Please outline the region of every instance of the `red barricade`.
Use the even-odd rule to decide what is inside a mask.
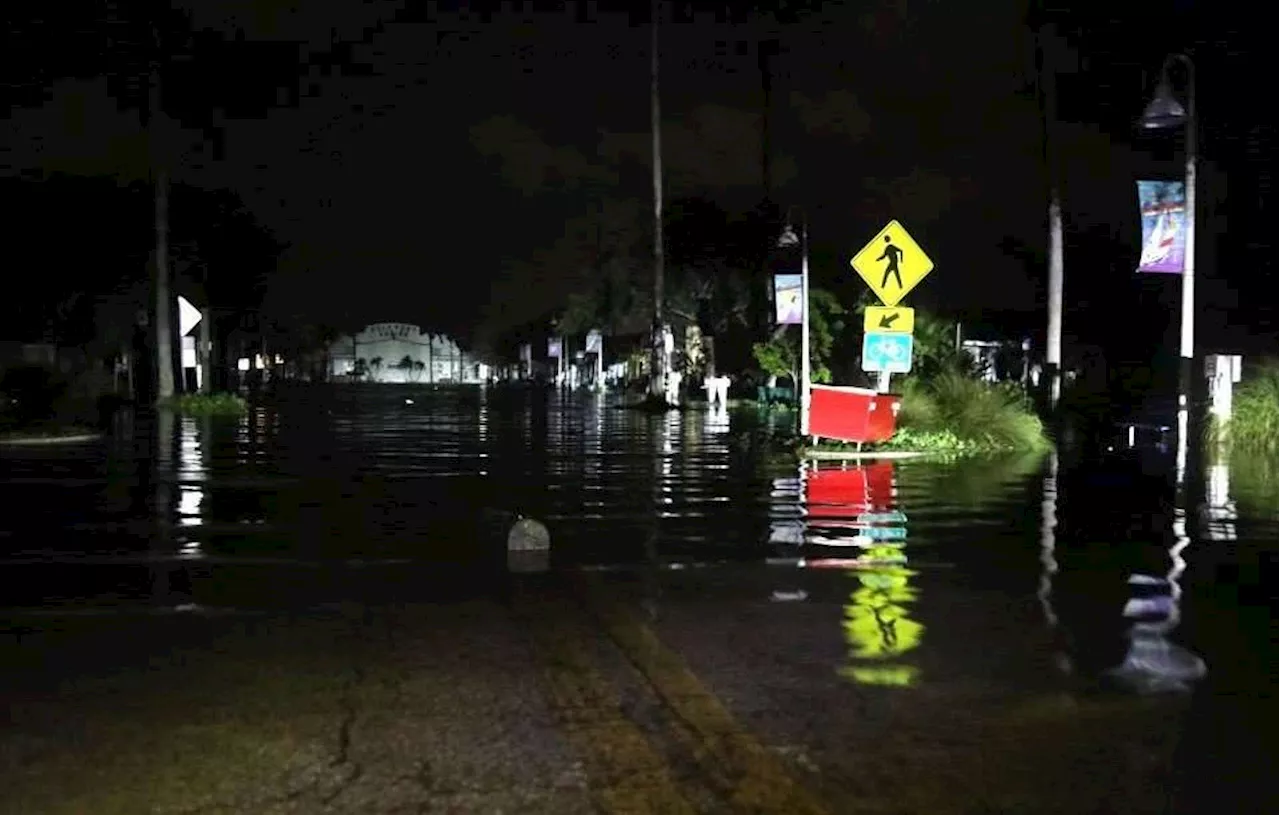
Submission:
[[[891,438],[896,428],[896,417],[900,406],[901,396],[878,393],[869,389],[820,385],[812,385],[811,390],[809,430],[811,436],[842,441],[863,443],[885,441]]]

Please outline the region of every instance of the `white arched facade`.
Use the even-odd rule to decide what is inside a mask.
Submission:
[[[357,372],[364,371],[358,378],[364,381],[388,383],[480,383],[488,379],[487,367],[461,349],[455,341],[443,335],[424,334],[418,326],[400,323],[379,323],[368,326],[357,334],[341,337],[330,346],[331,374],[336,377],[356,378]]]

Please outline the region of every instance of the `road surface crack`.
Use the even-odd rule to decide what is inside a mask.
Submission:
[[[363,685],[365,678],[365,671],[358,657],[353,663],[339,697],[339,708],[341,713],[336,736],[336,752],[329,765],[330,770],[342,775],[336,786],[321,798],[321,802],[326,805],[330,804],[359,781],[364,775],[364,766],[352,757],[353,730],[359,717],[360,711],[356,699],[357,690]],[[353,622],[353,634],[360,640],[360,633]]]

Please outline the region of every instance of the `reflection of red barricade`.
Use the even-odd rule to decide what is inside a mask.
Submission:
[[[889,394],[880,394],[872,390],[860,388],[813,385],[811,389],[809,424],[810,436],[857,443],[885,441],[891,438],[896,428],[896,417],[902,397]]]
[[[811,515],[819,515],[832,518],[852,518],[869,511],[884,510],[893,508],[893,462],[879,461],[866,466],[844,468],[814,469],[806,475],[806,499]]]

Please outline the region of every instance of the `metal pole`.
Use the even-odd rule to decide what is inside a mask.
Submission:
[[[1063,256],[1063,222],[1058,188],[1055,182],[1050,188],[1049,221],[1048,315],[1046,345],[1046,369],[1044,373],[1048,380],[1049,410],[1056,411],[1060,400],[1062,379],[1062,338],[1064,273]]]
[[[801,210],[801,340],[800,360],[799,407],[800,435],[802,439],[809,435],[809,425],[811,401],[810,324],[809,279],[809,252],[807,222],[807,215]]]
[[[1194,369],[1195,257],[1197,158],[1197,122],[1195,76],[1192,60],[1183,53],[1170,58],[1182,62],[1187,72],[1187,99],[1185,177],[1185,243],[1181,298],[1179,388],[1178,405],[1178,425],[1177,478],[1181,482],[1185,473],[1190,430],[1189,413],[1191,406]]]

